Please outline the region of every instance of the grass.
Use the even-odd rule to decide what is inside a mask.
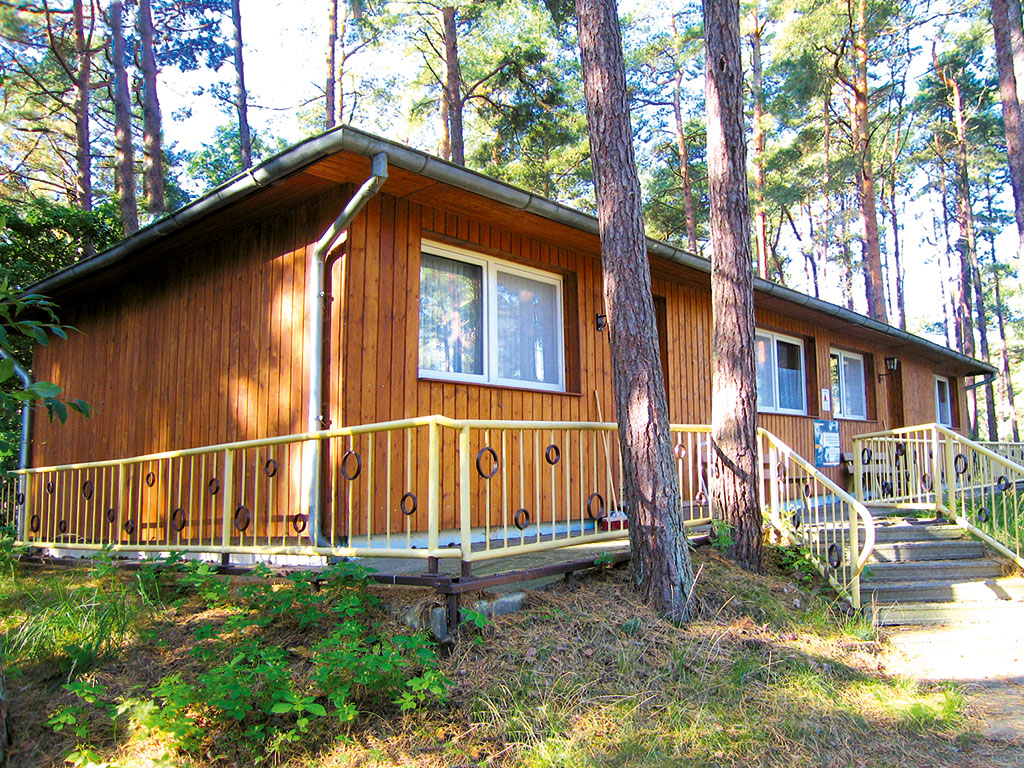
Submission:
[[[950,685],[924,684],[885,675],[883,647],[870,627],[798,582],[797,574],[780,570],[774,557],[763,577],[737,571],[713,551],[701,550],[698,558],[701,619],[683,627],[671,625],[633,600],[627,570],[613,567],[576,581],[577,587],[530,593],[526,610],[488,622],[468,622],[463,630],[477,642],[461,641],[436,662],[437,675],[448,680],[444,697],[431,697],[404,713],[393,696],[365,693],[352,720],[309,715],[307,728],[298,734],[295,713],[260,715],[255,709],[236,725],[193,699],[187,706],[202,727],[196,747],[176,750],[168,730],[142,728],[152,688],[176,673],[189,687],[215,676],[220,684],[243,647],[291,689],[273,701],[330,708],[329,698],[314,691],[319,647],[338,654],[338,646],[318,646],[352,611],[352,602],[335,595],[329,603],[332,619],[315,613],[308,590],[286,599],[291,582],[270,578],[259,594],[251,592],[252,580],[233,581],[229,590],[212,589],[212,577],[169,576],[144,588],[133,574],[19,567],[0,572],[1,629],[7,638],[9,688],[17,742],[11,766],[60,766],[75,749],[88,746],[95,763],[116,766],[232,766],[266,762],[290,766],[495,766],[579,768],[622,766],[900,766],[1020,765],[1024,760],[1020,748],[987,744],[977,734],[964,690]],[[69,678],[66,647],[88,643],[100,627],[108,630],[90,669],[75,670],[77,693],[60,686]],[[408,631],[367,603],[382,637]],[[407,601],[431,599],[422,592],[371,588],[373,596]],[[255,741],[244,730],[260,724],[283,741]],[[111,728],[108,706],[133,701]],[[71,723],[57,732],[44,724],[56,713]],[[87,721],[86,737],[75,735],[76,718]],[[249,620],[271,613],[277,618],[258,627]],[[84,699],[82,691],[102,691],[93,704]],[[218,656],[221,641],[236,656]],[[260,675],[244,678],[259,690]]]

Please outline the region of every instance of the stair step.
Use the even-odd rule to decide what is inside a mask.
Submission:
[[[992,622],[996,626],[1009,626],[1008,622],[1013,622],[1013,626],[1020,626],[1024,621],[1024,604],[1013,601],[990,601],[988,602],[933,603],[881,604],[865,604],[865,610],[875,623],[886,626],[911,625],[964,624]]]
[[[1004,565],[997,559],[962,559],[960,560],[933,560],[902,562],[881,562],[869,563],[862,578],[873,583],[892,581],[929,581],[1000,578],[1004,573]]]
[[[929,602],[933,603],[952,602],[984,602],[1004,600],[1015,601],[1024,600],[1024,579],[1017,577],[1010,577],[991,579],[962,580],[962,577],[954,580],[914,581],[862,582],[861,592],[865,599],[870,599],[882,603]]]
[[[875,526],[876,544],[899,542],[922,541],[940,541],[957,540],[966,538],[966,532],[958,526],[947,524],[911,524],[904,523],[900,524]],[[861,540],[863,541],[866,532],[861,530]]]
[[[948,541],[919,541],[875,544],[872,560],[878,563],[935,560],[947,560],[976,559],[984,556],[985,550],[983,543],[969,540],[952,540]]]

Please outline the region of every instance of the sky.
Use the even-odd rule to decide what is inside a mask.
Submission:
[[[242,5],[246,79],[250,95],[250,121],[256,131],[295,143],[314,131],[297,119],[297,114],[322,95],[325,72],[326,25],[327,19],[326,2],[298,2],[283,0],[243,0]],[[170,69],[161,73],[161,104],[165,117],[165,138],[178,149],[198,151],[216,126],[235,120],[210,94],[197,92],[209,83],[209,72],[184,74]],[[908,272],[905,286],[909,330],[925,335],[924,326],[941,318],[940,289],[941,271],[934,265],[923,264],[934,253],[930,200],[906,201],[902,249],[916,268]],[[417,147],[430,151],[429,140],[400,118],[396,121],[360,127],[399,142],[412,140]],[[397,69],[411,75],[420,63],[414,59],[379,61],[362,54],[353,59],[354,67]],[[791,287],[811,293],[798,257],[799,246],[787,229],[783,242],[796,257],[791,270]],[[823,298],[837,303],[842,302],[834,270],[822,285]],[[1008,262],[1013,260],[1015,233],[1005,231],[996,244]],[[865,312],[862,282],[855,289],[855,309]],[[927,67],[926,57],[919,57],[918,71],[911,71],[911,80],[919,78]],[[233,81],[234,74],[229,64],[220,71],[221,79]],[[931,46],[926,29],[919,44]]]

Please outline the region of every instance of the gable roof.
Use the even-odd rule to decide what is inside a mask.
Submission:
[[[598,220],[594,217],[461,166],[440,159],[429,154],[347,126],[342,126],[304,141],[243,172],[189,204],[156,221],[111,248],[57,272],[27,289],[31,292],[44,294],[73,293],[78,282],[130,261],[133,256],[173,234],[178,233],[215,214],[248,199],[342,152],[369,158],[380,153],[386,154],[389,166],[446,185],[596,237],[599,233]],[[820,318],[822,315],[885,337],[893,349],[909,348],[930,358],[953,364],[964,375],[995,374],[995,367],[848,309],[756,277],[754,283],[759,306],[773,305],[791,312],[801,308]],[[648,253],[707,275],[712,271],[710,261],[664,242],[647,237]]]

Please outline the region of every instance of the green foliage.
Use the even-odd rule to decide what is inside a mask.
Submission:
[[[725,521],[714,517],[711,522],[711,543],[714,548],[724,553],[733,544],[732,529],[730,525]]]
[[[123,237],[117,205],[111,202],[102,203],[89,212],[41,197],[27,202],[0,201],[0,265],[12,291],[24,290],[49,275],[71,265],[82,257],[88,245],[97,252],[112,246]]]
[[[269,580],[269,569],[257,569],[257,579],[240,586],[233,600],[228,582],[206,564],[173,559],[170,570],[183,588],[229,615],[222,621],[201,623],[196,629],[193,655],[202,661],[201,671],[190,675],[172,672],[142,694],[110,702],[101,687],[78,683],[66,687],[95,709],[92,713],[113,721],[126,715],[133,727],[158,734],[182,754],[211,749],[211,734],[217,734],[217,750],[233,749],[249,753],[254,762],[278,758],[320,722],[349,723],[368,709],[405,712],[444,700],[450,681],[439,671],[433,646],[423,634],[390,635],[370,613],[379,600],[367,590],[366,568],[342,562],[320,573],[294,573],[282,583]],[[83,708],[66,706],[54,711],[49,724],[56,730],[70,730],[77,736],[80,752],[92,737]],[[283,648],[262,634],[272,625],[287,625],[294,631],[315,632],[322,637],[310,648]],[[148,583],[161,577],[153,576],[139,581]]]
[[[240,153],[240,142],[237,124],[233,123],[216,127],[212,138],[199,152],[187,153],[185,160],[188,174],[202,194],[227,181],[243,170]],[[251,137],[253,163],[256,164],[269,156],[286,148],[280,140],[268,141],[254,131]]]
[[[45,603],[39,601],[24,622],[7,636],[4,645],[4,656],[10,662],[52,664],[55,673],[70,679],[84,674],[118,646],[133,630],[142,608],[130,591],[120,585],[114,588],[96,582],[87,585],[68,587],[60,583],[54,592],[48,595]]]
[[[781,546],[776,549],[779,565],[793,573],[797,581],[806,584],[818,579],[820,575],[813,561],[809,552],[805,549],[795,546]]]

